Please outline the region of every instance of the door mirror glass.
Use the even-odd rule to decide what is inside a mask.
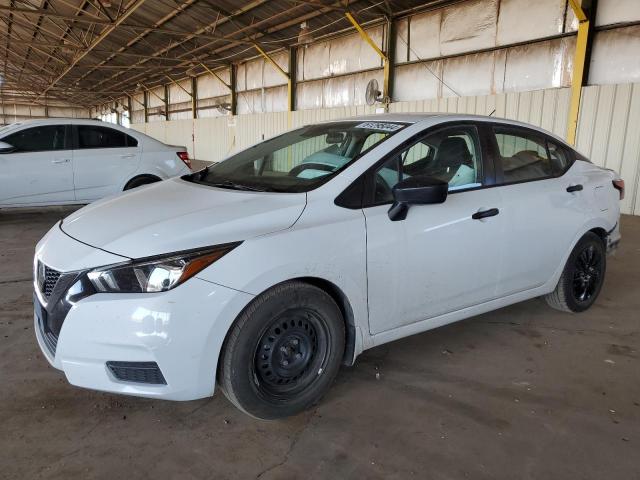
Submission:
[[[0,153],[9,153],[16,149],[15,148],[15,147],[8,143],[0,141]]]
[[[388,212],[389,217],[392,221],[405,220],[410,205],[438,204],[445,202],[448,192],[448,183],[433,177],[425,176],[414,176],[398,182],[392,189],[393,192],[394,202]]]

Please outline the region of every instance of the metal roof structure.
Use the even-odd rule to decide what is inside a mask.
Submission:
[[[143,81],[145,87],[166,83],[257,56],[257,47],[269,52],[297,45],[303,21],[316,40],[354,29],[344,14],[349,10],[363,26],[411,12],[420,7],[455,3],[450,0],[359,0],[349,1],[313,0],[263,0],[241,1],[219,0],[0,0],[0,95],[3,100],[41,104],[58,101],[80,106],[95,105],[139,90]]]

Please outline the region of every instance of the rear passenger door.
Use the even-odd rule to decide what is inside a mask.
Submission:
[[[74,149],[73,156],[76,199],[89,202],[120,191],[123,183],[134,175],[140,161],[141,150],[136,139],[122,131],[101,125],[74,125]]]
[[[567,188],[580,183],[570,169],[572,159],[570,151],[554,140],[535,130],[512,126],[494,125],[486,131],[490,138],[488,142],[493,148],[497,188],[500,194],[507,225],[506,236],[503,242],[501,265],[501,281],[496,294],[501,297],[538,287],[547,282],[559,267],[576,234],[586,220],[581,191],[567,192]]]

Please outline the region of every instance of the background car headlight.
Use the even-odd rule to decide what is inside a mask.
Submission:
[[[122,264],[118,264],[99,268],[88,273],[88,277],[98,293],[127,293],[160,292],[169,290],[182,283],[213,263],[238,246],[242,242],[237,242],[194,251],[178,252],[163,256],[145,258]]]

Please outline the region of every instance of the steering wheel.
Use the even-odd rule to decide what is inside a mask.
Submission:
[[[319,163],[309,162],[310,163],[305,163],[298,165],[290,170],[288,174],[289,176],[293,176],[297,177],[302,171],[309,169],[320,170],[322,171],[333,172],[335,168],[329,165]]]

